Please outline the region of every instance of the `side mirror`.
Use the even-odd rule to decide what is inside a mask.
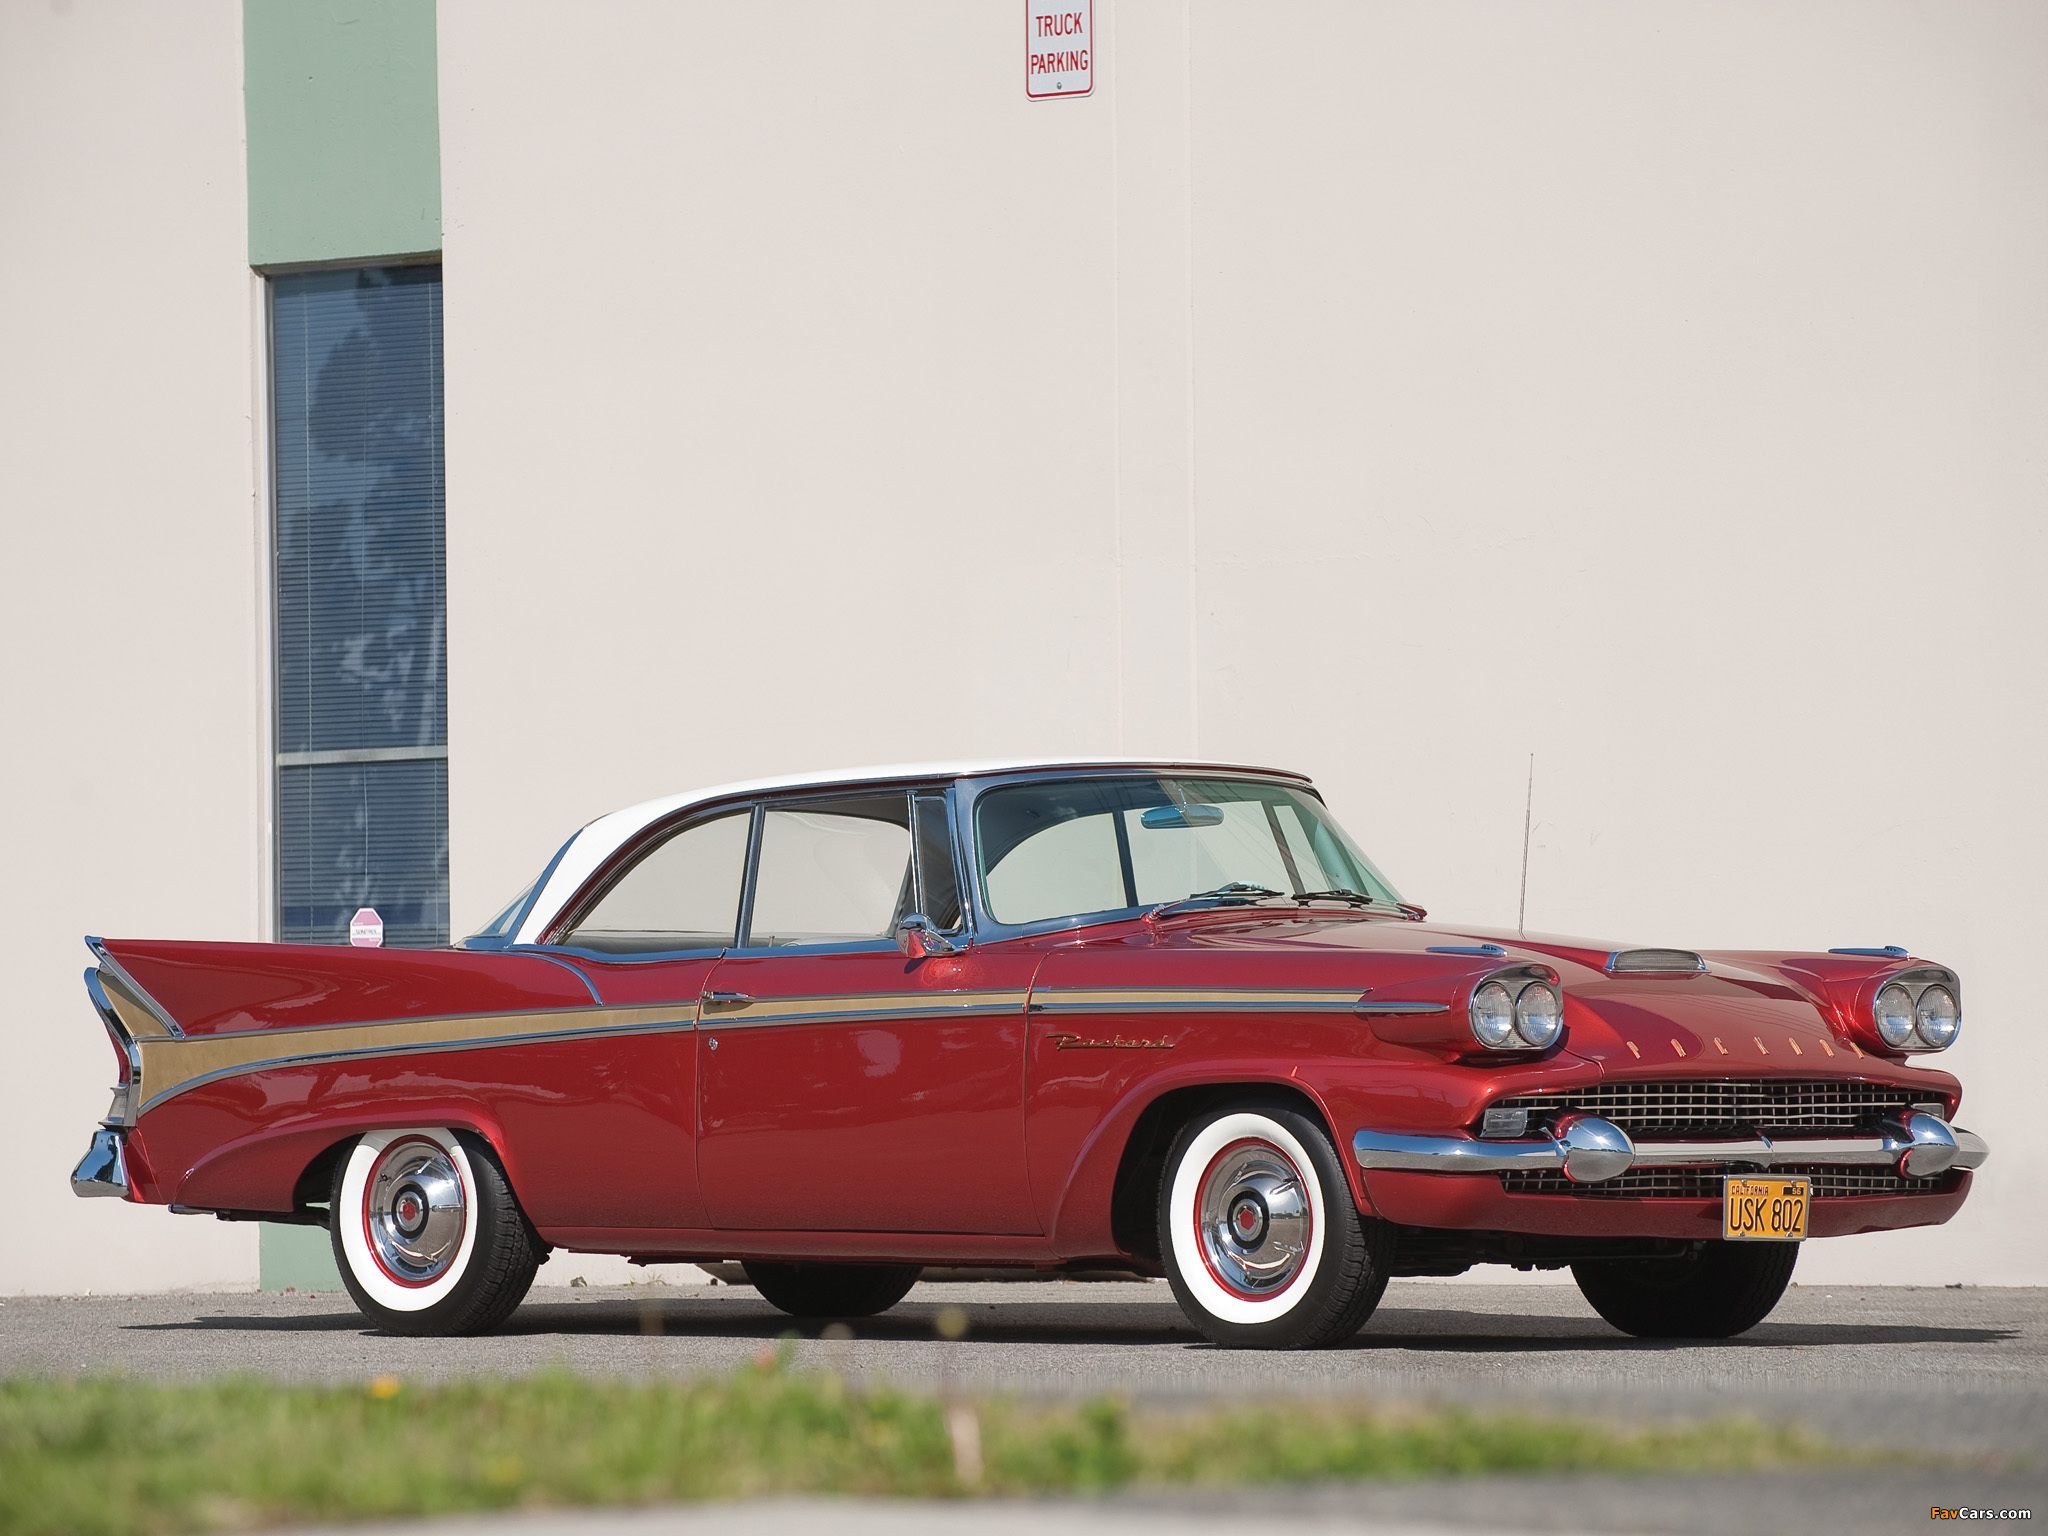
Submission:
[[[923,914],[913,913],[906,916],[897,924],[894,935],[897,946],[904,955],[914,960],[954,955],[960,952],[964,945],[946,937]]]

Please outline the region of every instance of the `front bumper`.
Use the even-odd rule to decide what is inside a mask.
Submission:
[[[130,1192],[126,1164],[124,1140],[120,1132],[111,1128],[102,1128],[95,1133],[90,1148],[70,1177],[74,1194],[88,1198],[128,1198]]]
[[[1988,1144],[1980,1137],[1924,1111],[1912,1110],[1880,1122],[1869,1134],[1848,1137],[1707,1139],[1681,1142],[1634,1142],[1620,1126],[1599,1117],[1580,1113],[1561,1114],[1536,1137],[1496,1140],[1457,1136],[1420,1136],[1360,1130],[1353,1139],[1354,1156],[1363,1170],[1464,1174],[1560,1170],[1575,1184],[1598,1184],[1638,1167],[1725,1166],[1731,1171],[1817,1164],[1891,1166],[1906,1178],[1934,1177],[1953,1169],[1975,1170],[1989,1158]]]

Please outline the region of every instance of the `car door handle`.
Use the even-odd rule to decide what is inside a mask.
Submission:
[[[705,1009],[730,1009],[750,1006],[755,1001],[750,995],[740,992],[706,990],[700,994],[700,1002]]]

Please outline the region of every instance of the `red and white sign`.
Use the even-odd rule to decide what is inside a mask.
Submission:
[[[1089,95],[1092,89],[1093,42],[1092,37],[1092,0],[1026,0],[1027,29],[1026,48],[1026,92],[1030,100]]]
[[[373,908],[358,909],[350,920],[349,931],[349,943],[356,947],[381,947],[384,939],[384,922]]]

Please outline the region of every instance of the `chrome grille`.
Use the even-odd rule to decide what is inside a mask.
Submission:
[[[1501,1099],[1492,1108],[1528,1108],[1532,1119],[1570,1108],[1609,1119],[1637,1139],[1733,1134],[1748,1131],[1847,1131],[1862,1128],[1881,1116],[1929,1099],[1928,1091],[1846,1080],[1686,1080],[1608,1082],[1556,1093]]]
[[[1634,1168],[1611,1180],[1585,1185],[1572,1184],[1560,1170],[1512,1171],[1500,1174],[1504,1191],[1509,1194],[1566,1194],[1587,1198],[1680,1199],[1720,1199],[1722,1192],[1722,1171],[1708,1166]],[[1943,1193],[1953,1186],[1953,1174],[1927,1178],[1905,1178],[1889,1168],[1852,1165],[1811,1165],[1771,1168],[1769,1177],[1801,1177],[1810,1179],[1814,1198]]]

